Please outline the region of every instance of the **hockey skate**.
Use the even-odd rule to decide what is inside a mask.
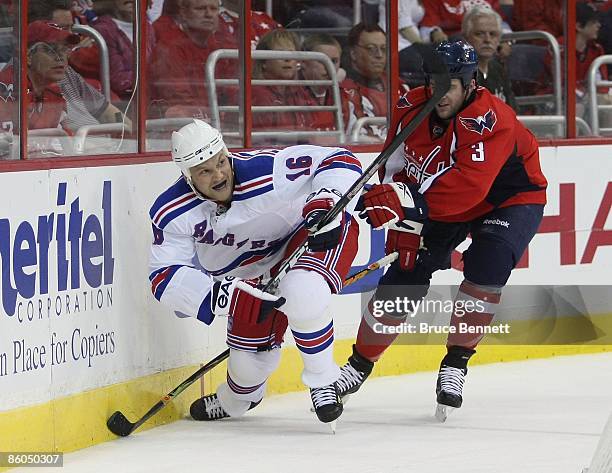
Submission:
[[[222,407],[216,393],[214,393],[195,400],[190,407],[190,412],[192,419],[200,421],[211,421],[231,417]],[[248,410],[250,410],[257,406],[261,401],[257,402],[252,402]]]
[[[467,363],[470,358],[476,351],[457,346],[449,348],[447,354],[441,363],[438,375],[436,388],[437,406],[435,416],[440,422],[445,422],[448,416],[453,410],[461,407],[463,400],[462,393],[465,377],[467,374]]]
[[[347,363],[341,367],[341,373],[337,383],[339,389],[339,393],[344,405],[348,400],[350,395],[358,391],[362,385],[371,373],[374,363],[358,353],[354,344],[353,347],[353,353],[349,358]]]
[[[315,388],[310,388],[310,393],[315,413],[320,421],[324,423],[329,423],[333,433],[335,433],[335,428],[336,420],[339,418],[343,411],[343,405],[339,393],[338,385],[334,383],[326,386]]]

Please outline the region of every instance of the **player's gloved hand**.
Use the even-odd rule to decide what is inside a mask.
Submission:
[[[395,183],[383,184],[374,186],[362,196],[364,210],[360,213],[360,217],[365,218],[374,229],[386,228],[401,221],[423,222],[427,217],[428,213],[427,206],[425,199],[418,191],[418,186],[415,184]]]
[[[343,212],[338,215],[329,223],[314,233],[317,223],[327,214],[328,210],[332,208],[342,195],[340,192],[334,189],[327,189],[323,188],[308,195],[302,214],[305,220],[305,226],[309,230],[308,245],[310,251],[315,252],[325,251],[335,248],[339,243],[346,223],[346,219]]]
[[[221,280],[214,283],[211,296],[211,310],[215,316],[225,316],[232,315],[240,318],[247,323],[255,324],[260,318],[264,319],[267,314],[283,305],[286,299],[268,293],[256,288],[253,284],[241,279],[233,277],[226,277]]]
[[[397,224],[391,225],[388,231],[385,248],[387,254],[397,251],[399,255],[398,262],[402,271],[409,271],[413,269],[415,265],[417,256],[421,242],[421,232],[423,224],[412,221],[404,221]]]

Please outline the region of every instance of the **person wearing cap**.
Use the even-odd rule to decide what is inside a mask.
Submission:
[[[80,42],[80,37],[69,30],[47,21],[37,20],[28,25],[28,87],[31,112],[28,118],[28,129],[43,128],[63,128],[70,136],[83,126],[120,121],[123,116],[120,110],[112,104],[96,89],[90,85],[68,65],[68,59],[71,53]],[[14,81],[14,64],[9,64],[0,74],[0,82],[6,83],[6,89],[12,91],[11,96],[4,102],[9,103],[15,102],[14,94],[18,87]],[[3,114],[4,128],[13,127],[13,120],[6,119],[7,115],[17,112],[9,112],[7,107]],[[130,119],[125,118],[126,124],[131,125]],[[59,150],[54,154],[63,154]]]
[[[67,111],[67,104],[59,84],[64,77],[70,48],[79,42],[79,37],[54,25],[48,25],[43,22],[35,22],[30,25],[28,37],[28,51],[27,55],[28,75],[27,95],[26,99],[28,103],[28,129],[63,128],[67,133],[71,132],[66,125]],[[18,102],[15,95],[16,85],[13,81],[13,65],[11,64],[0,73],[0,82],[6,84],[6,90],[11,92],[3,101],[9,106],[2,107],[1,113],[3,132],[12,134],[16,122]],[[46,151],[50,154],[61,155],[63,151],[59,141],[50,139],[43,145],[37,144],[38,149],[50,147]],[[8,154],[8,149],[3,146],[2,150]],[[3,142],[8,141],[5,134]]]
[[[330,222],[317,231],[316,224],[362,174],[360,161],[346,149],[304,145],[236,153],[228,152],[220,132],[203,121],[196,119],[172,134],[172,159],[183,175],[158,196],[150,210],[153,234],[149,270],[152,296],[182,317],[189,316],[207,325],[227,322],[227,343],[230,349],[226,382],[220,385],[216,392],[195,401],[189,410],[194,419],[208,421],[241,416],[262,401],[268,378],[278,364],[283,337],[288,325],[303,363],[302,382],[309,387],[315,414],[324,423],[334,422],[343,412],[336,385],[340,370],[333,358],[334,329],[332,315],[328,309],[333,293],[339,293],[357,251],[358,225],[351,215],[357,203],[355,198]],[[280,281],[275,295],[255,286],[277,273],[280,265],[300,246],[308,242],[308,251],[298,258]]]
[[[367,219],[375,229],[387,228],[386,252],[398,251],[399,256],[382,277],[374,295],[362,317],[352,355],[343,367],[338,382],[342,397],[356,392],[371,372],[374,364],[402,331],[409,316],[425,315],[405,308],[418,304],[427,296],[433,273],[450,268],[453,251],[471,234],[470,246],[463,253],[463,280],[450,307],[454,309],[447,330],[447,352],[441,362],[436,385],[437,417],[444,421],[447,407],[459,408],[463,401],[463,389],[468,363],[492,322],[505,285],[542,220],[547,182],[540,168],[538,143],[532,133],[521,124],[512,108],[477,83],[478,58],[473,46],[460,40],[440,43],[435,51],[450,73],[450,87],[425,119],[392,155],[379,172],[381,184],[374,186],[362,196]],[[423,64],[428,86],[413,89],[398,101],[392,115],[390,130],[399,130],[407,126],[422,109],[437,86],[436,75]],[[399,297],[408,304],[401,306],[391,303]],[[386,147],[396,135],[392,133],[387,136]]]

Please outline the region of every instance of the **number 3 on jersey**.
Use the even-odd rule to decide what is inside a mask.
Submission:
[[[478,143],[471,145],[471,147],[474,151],[471,156],[472,160],[473,161],[477,162],[481,162],[485,160],[484,150],[484,146],[483,142],[478,142]]]
[[[286,178],[291,181],[295,181],[298,177],[306,175],[310,175],[310,168],[312,164],[312,157],[308,156],[302,156],[295,158],[288,158],[286,161],[286,165],[288,169],[293,170],[302,170],[298,172],[290,174],[286,174]]]

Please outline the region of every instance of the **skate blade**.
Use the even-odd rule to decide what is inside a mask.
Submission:
[[[328,424],[331,430],[332,434],[334,434],[335,436],[337,425],[337,420],[334,420]]]
[[[436,410],[435,413],[435,417],[439,422],[444,423],[447,419],[449,414],[450,415],[455,409],[455,408],[441,404],[437,404]]]

